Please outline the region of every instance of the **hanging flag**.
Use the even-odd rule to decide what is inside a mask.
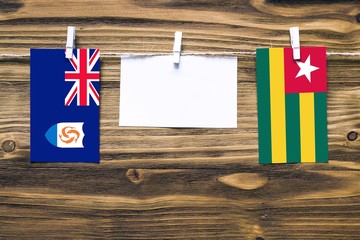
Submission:
[[[257,49],[256,56],[257,93],[258,101],[258,125],[259,159],[259,164],[286,163],[315,162],[328,162],[327,116],[326,107],[327,78],[326,71],[326,47],[301,47],[301,57],[299,61],[293,60],[292,48],[281,48]]]
[[[73,58],[66,59],[64,50],[60,49],[31,49],[30,72],[31,111],[30,142],[31,146],[30,157],[30,162],[99,162],[99,108],[100,96],[99,98],[100,63],[99,59],[100,53],[99,49],[73,49]]]

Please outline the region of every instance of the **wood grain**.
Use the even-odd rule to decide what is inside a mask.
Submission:
[[[0,239],[247,239],[360,239],[360,137],[348,138],[348,133],[360,133],[360,109],[359,56],[328,56],[328,96],[329,164],[302,164],[267,166],[258,165],[255,55],[238,55],[238,129],[118,128],[118,109],[120,78],[120,58],[107,56],[101,57],[101,164],[29,164],[29,128],[29,57],[0,57]],[[259,47],[283,47],[289,45],[289,26],[300,26],[302,46],[321,45],[327,46],[329,52],[360,52],[360,25],[357,20],[360,9],[359,1],[313,1],[217,0],[213,1],[197,0],[135,0],[121,1],[65,0],[57,1],[35,0],[0,1],[0,54],[28,54],[30,48],[64,48],[66,39],[66,25],[77,26],[77,47],[100,48],[102,52],[172,52],[173,31],[183,31],[183,51],[209,52],[216,51],[254,51]]]

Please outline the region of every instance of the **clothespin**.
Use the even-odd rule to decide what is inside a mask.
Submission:
[[[296,60],[300,60],[300,46],[299,31],[299,27],[291,27],[290,30],[290,34],[291,44],[293,51],[293,59]]]
[[[67,35],[66,52],[66,58],[72,58],[73,56],[73,50],[75,47],[75,27],[71,26],[68,26]]]
[[[177,32],[179,31],[175,32],[174,46],[173,49],[173,61],[175,64],[179,64],[180,62],[181,47],[182,39],[182,32]]]

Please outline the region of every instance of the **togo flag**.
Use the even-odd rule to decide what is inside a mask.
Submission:
[[[73,49],[73,57],[69,59],[65,58],[65,49],[31,49],[30,56],[30,91],[31,95],[30,104],[30,162],[91,162],[98,163],[100,158],[99,151],[99,117],[100,87],[99,83],[100,77],[100,53],[99,49]]]
[[[300,49],[301,55],[301,59],[296,62],[293,58],[292,48],[277,48],[257,49],[256,54],[256,73],[257,83],[258,117],[259,164],[286,163],[313,162],[328,162],[328,152],[326,98],[327,86],[326,63],[326,47],[303,47]]]

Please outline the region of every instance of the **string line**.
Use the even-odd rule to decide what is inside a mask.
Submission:
[[[231,56],[252,55],[256,55],[256,51],[240,51],[236,52],[182,52],[181,55],[184,56],[192,55],[195,56]],[[101,52],[101,56],[116,57],[120,57],[143,56],[168,56],[174,54],[171,52],[154,52],[142,53],[120,52]],[[360,52],[327,52],[326,55],[329,56],[360,56]],[[0,57],[5,58],[23,58],[30,57],[30,54],[0,54]]]

